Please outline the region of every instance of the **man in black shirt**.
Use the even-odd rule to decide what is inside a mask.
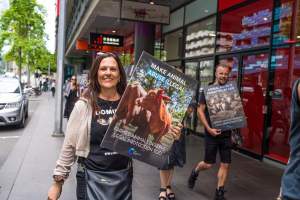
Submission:
[[[231,131],[222,131],[219,129],[212,128],[211,125],[204,95],[204,92],[202,92],[197,110],[199,117],[205,128],[205,154],[204,161],[199,162],[193,170],[188,180],[188,185],[191,189],[194,187],[199,171],[210,169],[216,161],[217,150],[219,151],[221,163],[218,173],[218,183],[215,196],[215,200],[225,200],[224,193],[224,186],[228,173],[229,169],[229,165],[231,162]],[[228,81],[230,70],[227,66],[222,65],[218,65],[216,69],[215,76],[215,80],[213,84],[218,85],[225,85]]]

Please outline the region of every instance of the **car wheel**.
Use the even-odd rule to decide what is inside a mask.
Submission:
[[[26,117],[25,118],[25,114],[23,111],[23,115],[21,120],[19,124],[19,128],[24,128],[25,127]]]

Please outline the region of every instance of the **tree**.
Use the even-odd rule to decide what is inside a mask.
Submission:
[[[46,36],[44,31],[45,25],[44,17],[45,13],[44,8],[35,1],[37,0],[9,0],[10,6],[7,10],[5,10],[0,18],[0,49],[1,51],[4,45],[9,46],[9,50],[4,56],[5,60],[10,61],[15,61],[18,65],[18,70],[19,78],[21,78],[22,65],[25,64],[29,67],[30,66],[34,66],[40,60],[43,55],[41,54],[47,52],[45,45],[45,40]]]

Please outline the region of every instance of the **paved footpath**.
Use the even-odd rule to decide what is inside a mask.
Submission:
[[[51,180],[52,171],[64,138],[55,138],[51,136],[53,130],[54,120],[54,99],[47,94],[43,94],[40,98],[41,102],[34,113],[30,122],[27,126],[30,131],[26,131],[15,146],[8,158],[0,170],[0,200],[39,200],[46,199],[48,189],[51,184]],[[226,188],[228,200],[274,200],[279,191],[281,174],[283,170],[281,168],[249,158],[234,152],[231,169]],[[191,135],[187,137],[187,163],[184,168],[177,168],[175,171],[173,187],[178,200],[212,200],[216,183],[217,165],[211,170],[200,173],[194,190],[189,190],[186,185],[187,179],[192,168],[197,161],[203,157],[203,143],[201,138]],[[134,182],[133,184],[134,200],[153,200],[158,199],[159,183],[159,175],[157,169],[135,160],[134,165]],[[69,178],[65,183],[61,200],[75,200],[75,189],[76,185],[75,178],[75,168]]]

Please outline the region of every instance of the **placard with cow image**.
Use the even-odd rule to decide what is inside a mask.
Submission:
[[[118,106],[117,110],[102,142],[101,146],[108,149],[144,162],[157,167],[161,167],[166,161],[169,152],[174,142],[174,136],[170,131],[170,127],[178,125],[183,119],[188,106],[195,95],[197,84],[196,80],[190,78],[173,67],[156,59],[148,53],[143,52],[136,66]]]
[[[220,129],[223,131],[241,128],[246,126],[246,120],[240,96],[237,87],[236,82],[232,81],[224,85],[211,85],[204,89],[204,93],[207,107],[209,114],[210,121],[213,128]]]

